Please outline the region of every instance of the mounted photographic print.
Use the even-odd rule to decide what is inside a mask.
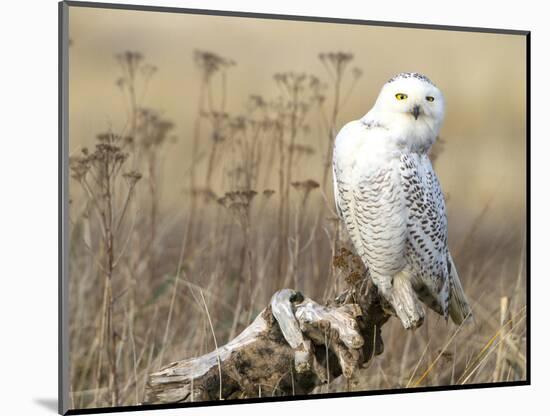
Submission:
[[[77,2],[60,2],[60,402],[59,413],[70,414],[335,397],[529,384],[529,32],[366,21]]]

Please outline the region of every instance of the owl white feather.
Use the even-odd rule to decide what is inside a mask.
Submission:
[[[346,227],[357,253],[365,264],[374,283],[383,297],[389,302],[405,328],[416,328],[424,321],[424,311],[418,299],[446,318],[450,315],[455,324],[460,324],[471,315],[471,310],[463,290],[447,244],[447,221],[445,203],[438,179],[427,154],[437,137],[444,118],[445,104],[443,94],[426,76],[416,73],[401,73],[389,80],[383,87],[372,109],[362,118],[346,124],[336,136],[333,157],[333,170],[335,199],[338,212]]]

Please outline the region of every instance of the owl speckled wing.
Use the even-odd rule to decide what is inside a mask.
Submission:
[[[412,272],[412,284],[420,299],[426,304],[447,319],[448,314],[450,290],[447,239],[447,220],[444,201],[439,182],[427,154],[421,154],[402,154],[400,168],[403,187],[408,212],[407,224],[408,234],[406,255],[407,261]]]

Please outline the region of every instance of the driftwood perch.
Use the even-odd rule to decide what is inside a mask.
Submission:
[[[330,305],[323,306],[293,290],[284,289],[274,294],[270,303],[245,330],[227,344],[203,356],[175,362],[149,376],[146,392],[146,403],[179,403],[189,401],[207,401],[211,400],[290,395],[310,393],[316,386],[328,382],[341,374],[349,378],[355,369],[365,364],[375,355],[382,354],[381,326],[391,317],[386,306],[378,295],[376,288],[365,279],[360,279],[356,286],[342,294]]]

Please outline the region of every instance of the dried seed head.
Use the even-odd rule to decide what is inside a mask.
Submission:
[[[250,95],[249,98],[249,102],[250,106],[254,108],[258,108],[262,109],[266,107],[267,103],[263,97],[259,95]]]
[[[309,179],[310,180],[293,182],[290,184],[297,190],[302,193],[302,203],[305,204],[309,195],[311,191],[319,187],[319,183],[313,180]]]
[[[140,64],[143,60],[143,56],[140,52],[134,51],[125,51],[114,55],[121,65],[125,69],[133,76]]]
[[[230,128],[233,132],[237,132],[244,131],[246,128],[246,124],[247,120],[244,116],[238,116],[233,118],[230,122]]]
[[[203,198],[204,203],[209,203],[214,201],[218,201],[219,203],[220,198],[217,197],[217,196],[211,189],[207,188],[201,188],[197,187],[192,189],[191,192],[194,198],[195,197],[199,197]]]
[[[319,183],[311,179],[308,179],[310,180],[292,182],[291,185],[296,189],[300,191],[308,192],[319,187]]]
[[[212,52],[205,51],[199,50],[194,50],[194,58],[195,62],[199,69],[203,71],[203,75],[207,81],[216,73],[221,70],[223,70],[235,65],[236,65],[235,61],[223,57]]]
[[[129,171],[131,172],[124,173],[123,176],[126,180],[128,184],[130,187],[134,187],[138,181],[142,178],[142,174],[136,171]]]
[[[136,144],[147,150],[156,146],[159,146],[166,142],[169,137],[169,132],[174,128],[174,124],[170,121],[161,117],[161,115],[156,111],[146,108],[140,108],[138,111],[138,119],[136,135],[137,137]]]
[[[363,74],[363,70],[358,67],[354,67],[352,70],[352,74],[355,79],[356,79],[360,78]]]
[[[96,136],[97,141],[104,143],[111,141],[111,134],[109,133],[101,133]]]
[[[304,155],[309,156],[314,154],[315,152],[314,148],[310,146],[301,144],[295,144],[289,146],[289,151],[297,153],[301,155]]]
[[[271,189],[267,189],[263,191],[263,195],[268,199],[274,194],[275,194],[275,191]]]
[[[69,159],[69,166],[72,173],[71,177],[79,182],[83,180],[88,172],[90,168],[90,158],[86,155],[84,156],[74,156]]]
[[[146,79],[147,79],[153,76],[158,70],[158,68],[154,65],[150,64],[146,64],[141,67],[141,72]]]
[[[235,191],[226,192],[223,197],[218,199],[218,203],[226,207],[231,209],[236,208],[242,209],[243,208],[248,209],[252,201],[257,194],[257,192],[253,190],[241,190]]]
[[[319,58],[329,73],[336,74],[337,76],[341,76],[347,66],[354,58],[354,54],[338,51],[336,52],[327,52],[319,54]]]

